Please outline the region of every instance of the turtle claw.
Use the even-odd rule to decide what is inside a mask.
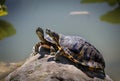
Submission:
[[[60,49],[62,50],[59,50],[56,52],[54,60],[58,61],[60,56],[61,56],[62,53],[64,53],[64,50]]]
[[[54,57],[54,61],[60,61],[59,58]]]
[[[52,56],[56,54],[55,52],[50,52],[51,57]]]

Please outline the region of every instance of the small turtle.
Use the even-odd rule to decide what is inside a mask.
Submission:
[[[46,29],[46,34],[47,34],[52,38],[52,42],[53,40],[55,45],[56,44],[58,48],[58,51],[56,53],[56,59],[58,59],[60,55],[64,56],[75,63],[78,64],[84,68],[85,67],[89,68],[84,70],[88,70],[86,72],[84,71],[87,75],[93,78],[93,77],[97,77],[103,79],[105,78],[105,74],[104,70],[105,66],[105,62],[101,53],[92,45],[84,39],[82,37],[76,36],[67,36],[60,34],[59,34],[55,32],[50,30],[51,29]]]
[[[60,34],[57,33],[48,29],[46,29],[46,33],[47,35],[45,39],[44,33],[42,29],[43,28],[37,28],[36,32],[41,41],[40,44],[49,46],[50,48],[52,45],[56,52],[55,58],[56,60],[59,59],[59,56],[63,56],[67,58],[76,64],[78,64],[78,65],[82,71],[86,73],[89,77],[94,78],[92,77],[97,77],[103,79],[105,78],[105,71],[104,73],[105,63],[103,57],[99,51],[92,45],[84,39],[82,37],[76,36],[67,36]],[[39,45],[37,46],[36,44],[36,49],[38,49]]]
[[[58,50],[56,44],[52,43],[50,37],[47,36],[49,35],[44,35],[44,32],[42,28],[38,27],[36,30],[36,34],[37,34],[40,40],[40,42],[39,42],[35,45],[35,49],[33,49],[34,56],[35,55],[38,53],[42,55],[40,56],[39,59],[44,57],[45,54],[49,54],[54,52]],[[54,48],[55,49],[52,48],[53,46]],[[49,41],[48,42],[48,40],[49,40]]]

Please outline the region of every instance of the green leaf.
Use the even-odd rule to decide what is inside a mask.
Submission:
[[[105,2],[105,0],[81,0],[81,3],[94,3]]]
[[[13,25],[8,22],[4,21],[5,20],[0,20],[0,40],[6,37],[12,36],[12,35],[16,34],[16,30],[14,29]]]
[[[0,0],[0,5],[3,5],[4,4],[6,0]]]
[[[109,11],[109,12],[105,14],[100,17],[101,20],[104,21],[115,24],[120,24],[120,7],[119,7],[111,11]]]
[[[107,3],[111,6],[113,6],[117,4],[118,3],[117,0],[106,0]]]

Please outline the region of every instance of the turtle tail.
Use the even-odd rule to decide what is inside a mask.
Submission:
[[[92,78],[96,77],[101,79],[105,79],[106,76],[104,70],[99,69],[97,70],[90,70],[89,67],[79,64],[79,65],[76,66],[76,67],[84,72],[88,77]]]

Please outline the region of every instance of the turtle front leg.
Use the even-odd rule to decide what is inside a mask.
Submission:
[[[40,52],[39,51],[40,46],[47,48],[50,48],[50,46],[45,44],[41,42],[39,42],[34,46],[33,51],[33,52],[35,55]]]
[[[39,59],[44,57],[46,54],[49,55],[54,52],[55,52],[53,48],[49,45],[45,44],[41,42],[39,42],[34,46],[33,50],[33,54],[35,57],[36,54],[40,54],[41,55]]]
[[[32,52],[34,57],[39,51],[39,47],[41,46],[41,42],[39,42],[33,47]]]
[[[54,60],[57,61],[59,60],[59,58],[62,54],[63,53],[65,52],[63,50],[59,50],[55,53],[55,57]]]
[[[82,64],[72,56],[72,54],[75,55],[67,48],[61,48],[61,49],[57,51],[55,56],[54,60],[59,60],[59,57],[62,56],[66,57],[68,59],[74,63],[78,64]]]

